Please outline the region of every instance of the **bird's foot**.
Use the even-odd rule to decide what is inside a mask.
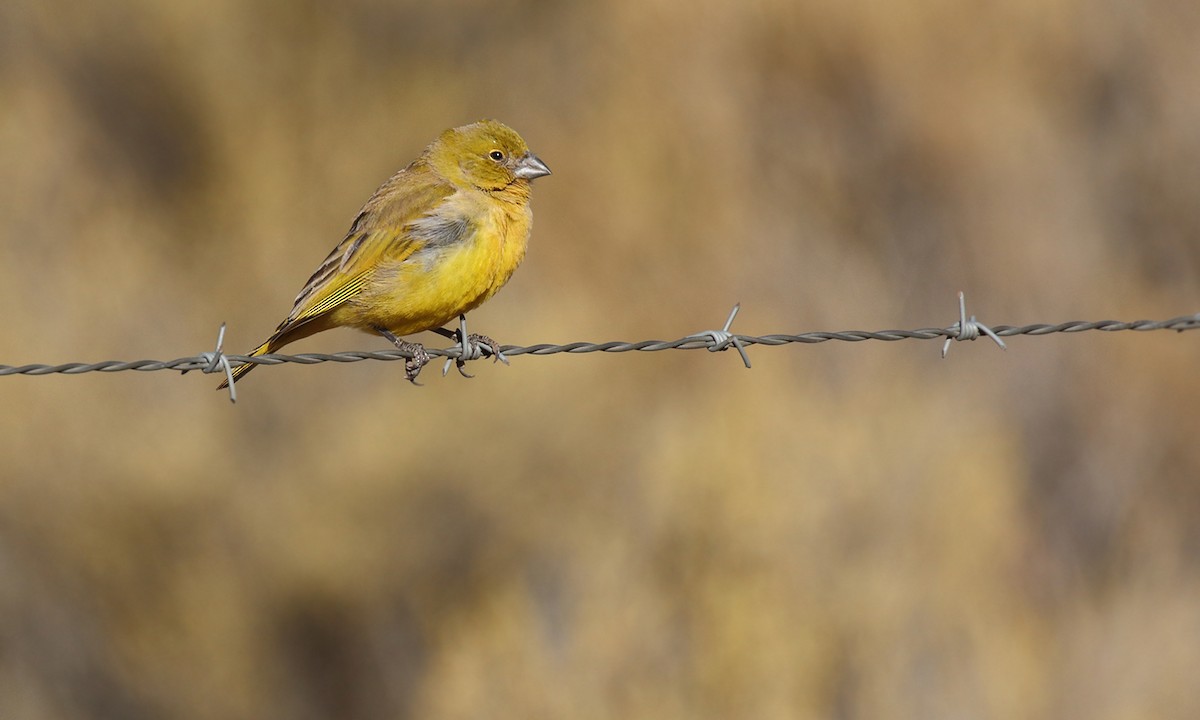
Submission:
[[[423,367],[431,361],[430,355],[422,344],[401,339],[386,329],[376,327],[376,331],[395,345],[401,352],[411,355],[405,362],[405,377],[415,385],[420,385],[417,378]]]
[[[422,344],[408,341],[403,341],[396,346],[403,351],[411,352],[413,356],[405,361],[405,370],[406,378],[415,385],[421,385],[417,382],[417,378],[422,368],[431,361],[431,357]]]
[[[507,365],[508,361],[501,351],[500,345],[489,336],[475,333],[466,334],[466,321],[465,316],[460,316],[460,329],[451,334],[460,344],[460,353],[458,357],[453,359],[455,367],[463,377],[470,378],[475,377],[465,372],[464,367],[467,362],[489,355],[493,357],[494,361],[500,361]],[[451,358],[448,358],[443,368],[443,376],[449,372]]]

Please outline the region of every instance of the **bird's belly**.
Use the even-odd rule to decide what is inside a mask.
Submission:
[[[489,298],[509,279],[523,255],[524,243],[517,253],[510,252],[502,238],[494,236],[488,241],[488,232],[473,241],[440,248],[427,248],[412,255],[393,268],[382,268],[363,295],[361,308],[371,308],[365,322],[355,323],[366,330],[373,326],[385,327],[397,335],[406,335],[441,326],[476,307]]]

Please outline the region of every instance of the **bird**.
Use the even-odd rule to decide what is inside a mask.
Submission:
[[[411,357],[405,363],[406,378],[415,383],[418,373],[430,358],[423,346],[400,338],[429,329],[460,341],[463,352],[457,361],[460,372],[471,347],[503,360],[498,345],[488,336],[465,333],[465,316],[504,286],[524,258],[532,228],[531,182],[552,172],[515,130],[497,120],[483,120],[443,131],[414,161],[384,182],[359,211],[342,241],[332,250],[298,293],[291,311],[268,339],[248,354],[258,356],[274,352],[295,341],[335,327],[349,327],[383,336]],[[235,381],[251,371],[256,364],[246,362],[232,372]],[[454,333],[441,327],[454,318],[461,318],[461,331]],[[218,389],[228,387],[228,379]]]

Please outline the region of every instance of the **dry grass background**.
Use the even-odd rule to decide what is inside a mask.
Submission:
[[[1200,482],[1200,333],[1017,338],[1003,354],[987,343],[958,346],[941,362],[935,342],[755,348],[749,373],[731,353],[524,358],[409,387],[396,364],[274,368],[253,374],[233,408],[209,376],[158,373],[0,379],[0,717],[41,718],[1188,718],[1200,715]],[[95,4],[14,1],[0,7],[0,363],[182,357],[207,349],[224,319],[235,351],[262,340],[372,190],[443,128],[488,116],[513,124],[556,172],[535,189],[536,228],[527,264],[471,324],[507,343],[668,338],[719,325],[736,299],[742,333],[949,325],[957,289],[993,324],[1170,316],[1200,310],[1200,5],[1163,0],[868,3],[688,0],[632,2],[277,2],[121,0]],[[296,345],[296,351],[385,347],[381,340],[335,331]]]

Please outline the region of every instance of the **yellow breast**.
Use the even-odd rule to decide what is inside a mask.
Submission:
[[[448,200],[444,210],[467,219],[463,236],[458,242],[424,248],[391,266],[381,266],[349,311],[355,314],[352,325],[369,330],[373,326],[383,326],[398,335],[407,335],[440,326],[477,307],[497,292],[509,279],[524,257],[531,229],[532,215],[527,202],[516,203],[504,202],[482,193],[459,193]]]

